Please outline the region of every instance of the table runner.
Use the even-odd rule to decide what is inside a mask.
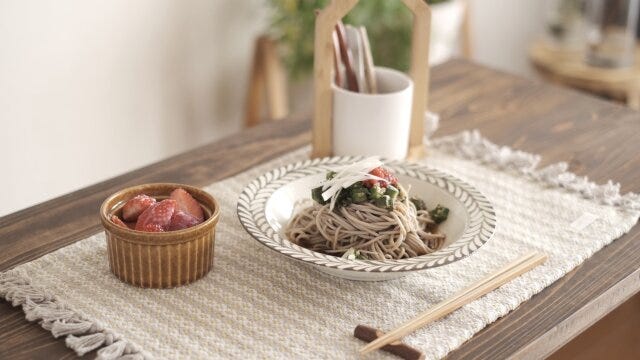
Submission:
[[[308,158],[309,148],[303,148],[233,177],[206,187],[219,201],[222,211],[216,237],[214,268],[206,277],[190,285],[168,290],[140,289],[120,282],[109,272],[104,235],[100,233],[0,274],[0,295],[15,306],[22,306],[28,320],[38,321],[56,337],[66,336],[66,344],[80,355],[97,348],[100,359],[182,358],[357,358],[357,349],[364,344],[351,335],[356,324],[366,324],[388,330],[451,295],[470,283],[529,250],[543,251],[549,255],[548,262],[440,320],[404,338],[407,343],[426,352],[428,359],[443,357],[490,323],[503,316],[587,259],[595,252],[631,229],[640,216],[640,196],[636,194],[621,195],[617,184],[598,185],[567,171],[567,163],[559,163],[537,170],[538,156],[495,145],[474,131],[432,140],[425,163],[471,183],[495,205],[498,223],[494,238],[469,257],[452,264],[384,282],[357,282],[331,277],[276,253],[257,243],[242,228],[235,213],[237,197],[245,185],[262,173],[275,167]],[[386,358],[391,356],[379,351],[370,358]]]

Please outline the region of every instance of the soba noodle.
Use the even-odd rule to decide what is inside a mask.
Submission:
[[[396,201],[392,210],[380,208],[370,203],[352,204],[331,210],[329,204],[322,205],[318,204],[305,208],[295,215],[285,229],[285,236],[292,242],[315,251],[342,257],[347,251],[358,251],[361,258],[373,260],[398,259],[414,257],[430,253],[438,249],[444,244],[445,234],[429,232],[437,226],[426,210],[417,210],[413,203],[406,198],[401,201]]]

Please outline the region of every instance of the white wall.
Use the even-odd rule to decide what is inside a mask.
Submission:
[[[254,37],[263,29],[266,22],[265,0],[108,0],[0,0],[0,179],[0,216],[128,171],[239,130],[243,113],[244,93]],[[541,28],[542,5],[538,0],[472,0],[476,59],[492,66],[524,74],[529,74],[525,51],[528,42]]]
[[[527,58],[527,49],[531,42],[543,33],[546,5],[547,1],[539,0],[471,0],[471,19],[472,37],[474,45],[474,60],[489,66],[525,76],[535,76]]]
[[[239,128],[253,39],[266,23],[261,0],[172,1],[168,0],[21,0],[0,0],[0,173],[0,216],[5,214],[131,170],[227,134]]]

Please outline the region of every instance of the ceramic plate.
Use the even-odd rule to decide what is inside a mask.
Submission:
[[[396,278],[412,272],[441,266],[460,260],[475,251],[492,237],[496,224],[495,212],[491,203],[478,191],[470,185],[452,176],[420,164],[398,161],[385,162],[384,166],[392,170],[406,189],[410,186],[410,195],[424,199],[430,209],[440,203],[450,209],[448,219],[439,226],[439,231],[444,232],[447,239],[443,247],[434,253],[408,259],[379,261],[369,260],[350,260],[315,252],[292,243],[283,236],[284,227],[300,207],[310,205],[310,189],[323,180],[327,171],[363,159],[360,157],[334,157],[303,161],[279,168],[262,175],[247,185],[239,197],[237,211],[240,221],[246,230],[260,243],[284,255],[305,263],[331,275],[354,280],[374,281]]]

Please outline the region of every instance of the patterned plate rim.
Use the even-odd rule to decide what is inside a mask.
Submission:
[[[294,259],[320,266],[342,270],[362,272],[391,272],[412,271],[442,266],[459,260],[469,255],[492,238],[496,227],[496,216],[493,206],[486,197],[471,185],[453,176],[421,164],[398,160],[385,161],[385,165],[398,174],[404,175],[428,182],[447,192],[462,203],[468,214],[468,220],[463,233],[458,239],[446,247],[430,254],[407,259],[378,261],[374,260],[349,260],[312,251],[292,243],[280,236],[276,230],[271,227],[266,216],[266,204],[273,193],[290,182],[312,175],[325,172],[334,166],[347,164],[363,159],[359,156],[341,156],[305,160],[279,167],[261,175],[249,183],[243,190],[238,199],[237,210],[238,217],[245,230],[260,243],[271,249]]]

